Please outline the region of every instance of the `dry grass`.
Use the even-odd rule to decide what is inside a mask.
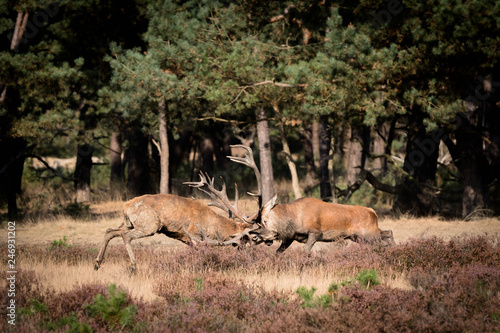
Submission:
[[[138,259],[138,274],[130,276],[127,269],[128,259],[122,240],[118,238],[110,242],[105,262],[99,271],[94,271],[92,260],[71,263],[67,261],[56,262],[39,258],[23,258],[17,261],[17,268],[34,270],[44,284],[58,291],[69,291],[77,285],[90,284],[108,285],[113,282],[122,286],[135,297],[151,300],[156,297],[153,291],[158,279],[170,274],[167,270],[160,276],[150,273],[148,256],[143,254]],[[61,240],[65,236],[69,245],[83,247],[92,252],[94,258],[106,229],[118,226],[121,222],[120,210],[122,203],[110,202],[91,206],[91,212],[95,218],[87,221],[81,221],[62,216],[39,221],[22,221],[16,225],[16,247],[37,245],[46,250],[54,240]],[[500,233],[500,219],[490,218],[470,222],[456,221],[443,221],[436,217],[418,219],[406,217],[398,219],[390,217],[381,217],[380,222],[381,229],[392,229],[397,243],[403,243],[412,238],[423,238],[435,236],[445,239],[460,236],[470,236]],[[318,293],[325,293],[332,282],[340,282],[352,276],[355,272],[341,272],[309,269],[298,273],[291,267],[280,271],[258,272],[236,270],[229,270],[223,273],[269,291],[273,290],[292,291],[301,286],[318,288]],[[133,246],[136,251],[149,250],[162,256],[169,256],[186,247],[186,245],[161,235],[134,241]],[[381,278],[383,283],[393,288],[406,289],[412,288],[404,275],[386,272]],[[318,243],[313,249],[318,255],[327,255],[333,248],[341,246],[359,246],[353,242],[343,245],[324,243]],[[7,239],[7,229],[0,229],[0,246],[4,246]],[[295,242],[289,251],[304,246]],[[191,269],[186,266],[186,273]]]
[[[345,274],[345,272],[325,271],[312,271],[297,273],[292,271],[284,272],[279,272],[273,271],[268,273],[254,274],[246,274],[243,277],[240,272],[235,272],[231,276],[240,279],[249,285],[253,285],[268,291],[278,290],[276,291],[292,292],[303,286],[308,288],[315,287],[318,294],[326,294],[330,285],[334,283],[340,284],[341,282],[350,279],[358,273]],[[399,274],[392,276],[382,276],[380,280],[382,284],[386,285],[391,288],[404,289],[411,289],[411,286],[404,275]]]
[[[107,202],[90,206],[90,211],[94,217],[85,221],[77,220],[64,216],[60,216],[39,220],[20,221],[17,225],[16,241],[20,244],[47,244],[66,236],[69,244],[91,245],[96,246],[100,243],[106,229],[119,226],[122,221],[121,208],[124,202]],[[429,237],[435,236],[446,239],[458,236],[468,236],[500,233],[500,218],[486,218],[479,220],[466,222],[461,220],[443,220],[438,217],[415,218],[408,216],[397,218],[389,216],[383,216],[379,218],[379,228],[393,230],[396,243],[405,242],[412,238]],[[184,246],[179,242],[168,238],[162,235],[157,235],[152,237],[135,241],[133,242],[146,245],[177,246]],[[255,207],[255,202],[251,200],[247,201],[241,199],[240,206],[250,213]],[[7,230],[0,228],[0,245],[6,238]],[[320,249],[325,246],[329,247],[333,244],[317,244],[314,249]],[[291,246],[302,246],[295,243]]]
[[[407,217],[403,217],[398,219],[393,217],[382,217],[379,221],[379,227],[382,229],[389,229],[393,230],[396,243],[400,243],[405,242],[412,238],[425,238],[435,236],[446,240],[452,237],[470,236],[483,235],[487,233],[491,235],[500,234],[500,219],[496,218],[487,218],[479,220],[466,222],[462,220],[443,220],[438,217],[415,218]]]
[[[39,263],[28,260],[19,267],[25,270],[34,270],[44,286],[59,292],[70,291],[77,286],[86,285],[109,285],[114,283],[123,287],[130,292],[131,297],[140,298],[147,300],[152,300],[156,298],[152,291],[154,279],[145,274],[148,268],[144,265],[138,265],[140,273],[131,276],[128,272],[125,261],[111,263],[98,272],[94,271],[92,264],[88,262],[84,262],[74,265],[70,265],[64,262],[60,263],[55,263],[51,262],[45,263]]]

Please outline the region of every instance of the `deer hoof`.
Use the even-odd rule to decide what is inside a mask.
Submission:
[[[96,261],[94,265],[94,270],[98,271],[97,270],[99,269],[100,265],[99,261]]]
[[[136,266],[137,265],[133,264],[129,267],[129,270],[130,274],[135,274],[137,271]]]

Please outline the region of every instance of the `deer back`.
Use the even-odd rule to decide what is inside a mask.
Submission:
[[[125,222],[129,227],[133,226],[136,229],[143,229],[149,232],[162,232],[172,237],[187,243],[191,240],[185,231],[191,234],[199,235],[200,227],[207,236],[224,240],[228,239],[244,230],[247,225],[233,220],[218,214],[205,204],[196,200],[168,194],[158,194],[154,195],[146,195],[132,199],[124,205],[124,210]]]
[[[306,234],[312,230],[316,230],[321,232],[334,231],[344,234],[354,233],[359,234],[376,235],[380,234],[378,223],[377,216],[373,209],[365,207],[327,203],[315,198],[302,198],[287,204],[280,204],[267,211],[264,209],[262,218],[267,228],[275,230],[282,238],[290,237],[296,233]]]

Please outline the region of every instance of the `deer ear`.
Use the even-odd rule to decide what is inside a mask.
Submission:
[[[268,203],[267,202],[263,208],[263,211],[270,211],[275,205],[276,207],[277,195],[275,195]]]

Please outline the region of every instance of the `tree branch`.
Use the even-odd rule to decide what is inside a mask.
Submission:
[[[375,189],[391,194],[397,194],[401,192],[403,186],[394,186],[380,182],[370,171],[362,170],[359,175],[359,177],[356,182],[344,190],[340,190],[337,186],[336,189],[336,197],[344,197],[344,202],[346,202],[354,192],[358,190],[364,182],[365,180],[369,182]]]
[[[153,137],[152,140],[153,143],[156,147],[158,151],[160,158],[162,154],[162,153],[160,145]]]
[[[366,180],[376,189],[387,193],[394,194],[398,194],[402,190],[402,186],[394,186],[380,182],[371,172],[367,171],[366,172]]]
[[[63,175],[58,171],[50,166],[48,163],[39,156],[37,155],[29,154],[31,155],[26,155],[26,157],[30,157],[38,159],[46,168],[48,170],[52,172],[54,176],[56,176],[64,180],[71,181],[75,181],[75,178],[72,177],[70,178]]]
[[[29,13],[18,12],[14,32],[12,37],[10,49],[15,50],[18,46],[24,34],[28,19],[29,15]]]
[[[286,83],[278,82],[273,81],[275,80],[265,80],[267,81],[257,82],[259,83],[250,84],[243,86],[241,86],[238,88],[245,89],[249,87],[254,87],[264,85],[271,85],[281,87],[290,88],[303,87],[307,87],[307,84],[302,84],[294,85]]]

